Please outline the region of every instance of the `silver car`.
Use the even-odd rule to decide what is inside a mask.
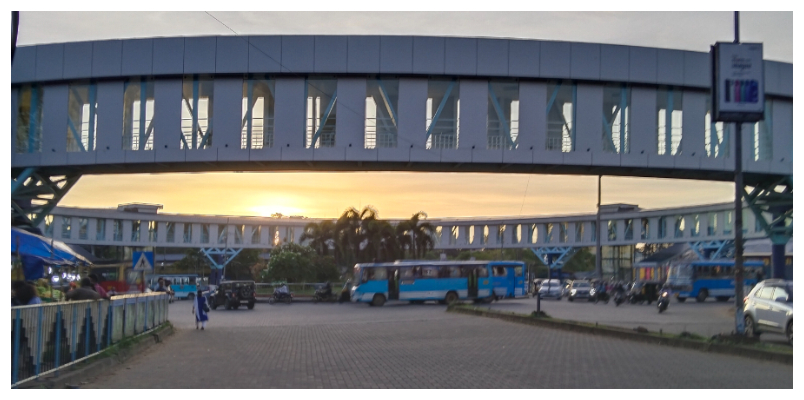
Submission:
[[[783,334],[787,336],[788,341],[792,346],[793,336],[793,282],[774,279],[759,282],[746,297],[744,303],[745,332],[756,337],[765,332]]]
[[[538,294],[540,298],[554,297],[558,300],[561,300],[562,291],[562,287],[560,281],[556,280],[544,280],[539,289]]]
[[[590,291],[592,287],[590,282],[585,280],[574,280],[569,287],[568,300],[573,301],[577,298],[583,298],[591,300],[590,295]]]

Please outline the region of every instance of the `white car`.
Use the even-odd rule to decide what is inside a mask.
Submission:
[[[744,300],[745,333],[757,337],[764,332],[783,334],[787,336],[788,341],[792,346],[793,336],[793,282],[789,281],[773,279],[759,282]]]
[[[554,297],[558,300],[561,300],[562,294],[562,286],[559,280],[544,280],[539,289],[538,294],[540,298]]]

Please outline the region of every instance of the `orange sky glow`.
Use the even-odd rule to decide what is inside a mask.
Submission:
[[[407,218],[417,211],[425,211],[430,218],[477,216],[551,215],[595,212],[597,176],[524,175],[520,174],[367,172],[343,173],[283,173],[189,173],[83,176],[61,202],[59,206],[110,208],[122,203],[137,202],[163,204],[165,213],[266,216],[276,213],[321,218],[335,218],[349,207],[360,208],[369,204],[379,210],[381,218]],[[656,208],[727,202],[733,199],[732,183],[664,179],[608,177],[603,176],[602,203],[625,203],[636,204],[643,208]]]

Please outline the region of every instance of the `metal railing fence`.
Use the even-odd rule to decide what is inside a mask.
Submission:
[[[12,388],[26,382],[81,361],[104,350],[125,338],[130,337],[155,329],[168,320],[168,299],[165,293],[147,293],[115,296],[108,300],[94,300],[63,302],[14,307],[11,308],[12,369],[11,384]]]

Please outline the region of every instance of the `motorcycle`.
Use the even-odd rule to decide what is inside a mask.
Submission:
[[[657,302],[657,304],[658,312],[661,313],[666,310],[670,302],[670,296],[668,291],[662,291],[662,292]]]
[[[350,282],[347,281],[344,285],[342,289],[338,294],[334,293],[329,289],[323,286],[316,289],[313,299],[313,303],[324,302],[333,302],[337,301],[339,303],[348,302],[350,301],[349,286]]]
[[[613,299],[617,307],[624,302],[625,302],[625,296],[623,291],[615,291],[614,297]]]
[[[269,304],[273,304],[275,302],[283,302],[289,305],[292,301],[292,295],[285,285],[279,288],[275,288],[272,298],[269,298]]]
[[[610,295],[605,291],[598,291],[598,290],[594,288],[590,290],[590,296],[594,297],[594,302],[597,303],[600,301],[604,301],[605,304],[608,304]]]

